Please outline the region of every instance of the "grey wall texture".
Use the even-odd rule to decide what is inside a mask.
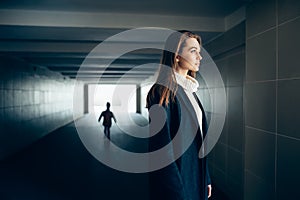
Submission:
[[[0,159],[18,151],[54,130],[72,121],[73,119],[73,90],[75,81],[65,78],[61,75],[46,68],[36,66],[32,66],[25,62],[14,58],[1,57],[0,62],[0,116]],[[77,108],[78,112],[74,118],[80,117],[83,113],[83,103],[81,108]]]
[[[244,88],[245,92],[244,100],[245,116],[245,173],[244,196],[244,200],[261,199],[300,199],[300,194],[298,186],[300,163],[299,159],[300,145],[300,129],[298,125],[300,109],[299,105],[300,99],[299,91],[300,85],[300,72],[299,61],[300,41],[299,37],[300,29],[300,2],[295,0],[266,0],[264,1],[255,1],[247,7],[246,26],[246,80]]]
[[[227,115],[222,134],[212,152],[208,155],[211,176],[213,184],[229,198],[238,200],[242,199],[243,195],[244,171],[244,127],[243,94],[243,89],[245,69],[245,23],[243,22],[224,33],[212,41],[206,44],[204,47],[212,57],[216,64],[221,74],[226,91],[226,101]],[[204,100],[205,106],[207,109],[208,114],[212,114],[208,100]]]
[[[226,87],[227,99],[227,115],[224,130],[215,148],[209,155],[209,161],[213,183],[230,199],[258,200],[275,199],[300,199],[300,194],[297,182],[300,177],[299,169],[300,165],[299,157],[300,147],[300,130],[298,125],[300,109],[299,105],[300,99],[299,91],[300,85],[300,70],[298,58],[300,45],[299,39],[300,27],[300,2],[292,0],[265,0],[263,1],[253,1],[246,7],[246,18],[245,22],[231,29],[205,45],[206,50],[212,55],[220,71]]]

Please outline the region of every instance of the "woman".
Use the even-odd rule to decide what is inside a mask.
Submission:
[[[201,46],[201,40],[199,36],[188,31],[181,31],[171,34],[167,39],[163,53],[159,72],[157,80],[150,90],[147,96],[147,107],[149,111],[150,123],[150,128],[149,151],[154,152],[166,146],[170,146],[160,158],[150,158],[150,164],[159,161],[164,164],[166,159],[172,159],[172,162],[165,164],[163,168],[149,174],[150,188],[150,199],[179,200],[203,200],[208,199],[211,195],[211,183],[208,171],[206,158],[199,159],[200,148],[207,131],[206,117],[202,106],[195,93],[197,91],[198,83],[195,77],[197,71],[199,70],[200,62],[202,58],[200,54]],[[165,122],[161,129],[157,131],[157,125],[152,121],[162,121],[155,119],[163,114],[156,114],[154,110],[150,108],[154,105],[164,109],[165,113]]]

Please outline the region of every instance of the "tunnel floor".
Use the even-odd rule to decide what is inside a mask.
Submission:
[[[0,162],[0,199],[6,200],[25,199],[35,200],[36,199],[49,199],[62,200],[87,199],[91,200],[96,199],[110,200],[119,199],[139,199],[148,200],[148,178],[147,173],[129,173],[120,171],[107,166],[98,161],[84,146],[79,136],[85,133],[78,134],[74,122],[73,122],[54,131],[28,147],[17,153],[1,161]],[[90,127],[84,131],[91,136],[93,148],[100,152],[105,152],[107,148],[112,148],[108,145],[115,145],[125,150],[138,153],[147,151],[147,141],[144,139],[138,139],[132,136],[125,134],[117,125],[113,125],[111,129],[111,139],[112,143],[104,136],[101,124],[93,125],[89,124],[90,120],[96,120],[88,114],[76,121],[77,130],[80,126]],[[147,120],[137,113],[130,116],[138,124],[147,125]],[[213,200],[227,200],[214,186]],[[132,127],[126,127],[126,131]]]

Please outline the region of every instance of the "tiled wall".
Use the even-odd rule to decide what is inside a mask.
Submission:
[[[245,114],[245,173],[244,196],[244,200],[291,199],[300,199],[299,181],[300,177],[299,171],[300,167],[299,152],[300,154],[300,137],[299,118],[300,108],[299,104],[300,100],[300,68],[299,64],[300,40],[300,1],[294,0],[266,0],[262,1],[254,1],[247,7],[246,26],[246,77],[244,102]]]
[[[244,168],[244,123],[243,100],[243,89],[245,69],[245,24],[244,22],[226,32],[204,46],[216,64],[220,72],[225,85],[226,95],[226,102],[224,102],[227,109],[226,121],[221,135],[213,150],[208,156],[209,160],[210,172],[213,184],[229,198],[233,200],[239,200],[243,198]],[[213,111],[207,99],[208,93],[204,93],[204,98],[203,100],[205,109],[209,115]],[[215,88],[208,88],[213,92]],[[200,92],[199,96],[203,98]]]
[[[72,121],[73,119],[73,90],[75,82],[69,79],[64,79],[59,73],[52,72],[45,68],[32,66],[23,61],[13,58],[8,58],[4,56],[0,58],[0,118],[0,159],[12,154],[17,151],[23,148],[52,131]],[[82,108],[78,108],[81,112],[75,113],[79,116],[83,113],[83,103]]]

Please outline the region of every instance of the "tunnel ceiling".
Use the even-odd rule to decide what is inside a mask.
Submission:
[[[191,30],[201,35],[204,44],[226,30],[228,21],[241,14],[234,14],[248,1],[238,0],[193,0],[183,5],[183,1],[175,0],[155,0],[142,2],[137,0],[122,0],[100,1],[75,0],[71,2],[67,0],[32,1],[2,0],[0,4],[0,55],[17,57],[37,66],[44,66],[65,76],[72,78],[80,77],[80,79],[90,83],[98,82],[101,75],[100,83],[115,83],[120,80],[125,83],[138,83],[151,78],[157,69],[157,65],[144,65],[150,63],[158,63],[162,50],[150,48],[141,48],[137,50],[128,52],[117,58],[108,53],[94,55],[88,58],[88,62],[83,62],[89,53],[98,45],[112,36],[133,28],[144,27],[161,27],[175,30],[184,29]],[[125,44],[126,41],[111,41],[113,48],[118,48]],[[152,41],[163,46],[163,41]],[[113,62],[108,66],[107,65],[113,58]],[[135,68],[142,65],[143,67]]]

